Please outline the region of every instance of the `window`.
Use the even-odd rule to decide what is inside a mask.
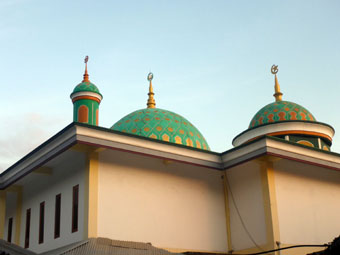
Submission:
[[[25,243],[24,247],[27,248],[29,248],[29,244],[30,232],[30,225],[31,213],[31,209],[27,209],[26,214],[26,220],[25,237]]]
[[[61,210],[61,194],[57,194],[59,195],[56,195],[55,204],[55,216],[54,233],[54,238],[56,238],[60,237],[60,228]]]
[[[8,230],[7,241],[10,242],[12,241],[12,232],[13,222],[13,218],[9,218],[8,225]]]
[[[40,210],[39,227],[39,244],[43,243],[44,241],[44,220],[45,206],[45,202],[41,202],[40,205]]]
[[[78,109],[78,122],[87,123],[88,121],[89,113],[88,115],[89,110],[87,106],[83,105],[81,105]]]
[[[79,194],[79,185],[77,185],[73,187],[73,197],[72,214],[72,233],[78,231],[78,212]]]

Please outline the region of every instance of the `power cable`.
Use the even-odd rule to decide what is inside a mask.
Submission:
[[[278,251],[289,249],[305,247],[328,247],[332,246],[328,244],[323,244],[321,245],[299,245],[289,246],[281,248],[265,251],[263,251],[255,253],[241,253],[243,254],[236,253],[232,253],[222,254],[225,255],[258,255],[265,254]],[[216,253],[209,253],[191,252],[184,252],[184,254],[189,255],[201,255],[199,254],[208,255],[216,255]]]
[[[289,246],[281,248],[265,251],[254,253],[241,254],[233,253],[233,255],[259,255],[268,253],[273,252],[289,249],[305,247],[327,247],[331,246],[327,244],[323,244],[321,245],[299,245]]]
[[[231,191],[231,186],[227,177],[227,174],[225,174],[225,176],[227,187],[230,192],[232,200],[233,203],[237,213],[240,219],[242,225],[248,236],[255,246],[261,251],[263,251],[263,250],[256,242],[250,233],[245,224],[240,213],[235,201],[232,190]]]

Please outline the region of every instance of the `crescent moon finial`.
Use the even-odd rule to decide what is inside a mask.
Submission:
[[[271,73],[273,74],[277,74],[279,70],[278,67],[278,65],[272,65],[271,69]]]
[[[152,81],[153,77],[153,73],[151,72],[150,71],[147,77],[147,80],[150,81]]]
[[[148,82],[149,80],[149,90],[148,97],[149,95],[147,102],[147,108],[155,108],[156,103],[155,102],[153,89],[152,85],[153,73],[151,72],[150,71],[147,77]]]
[[[273,96],[275,97],[276,102],[281,101],[282,101],[282,95],[283,95],[280,90],[280,86],[278,81],[277,74],[279,70],[278,67],[278,65],[272,65],[271,69],[271,73],[275,75],[275,84],[274,86],[275,92]]]
[[[87,55],[84,60],[85,65],[85,69],[84,78],[82,82],[90,82],[89,79],[89,77],[87,69],[87,65],[89,57]]]

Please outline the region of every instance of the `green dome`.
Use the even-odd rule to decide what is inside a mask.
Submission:
[[[74,89],[71,95],[78,92],[82,92],[86,91],[87,92],[91,92],[99,94],[102,96],[100,93],[98,88],[97,87],[97,86],[90,82],[82,82],[78,84]]]
[[[316,121],[313,115],[305,108],[295,103],[287,101],[280,101],[272,103],[265,106],[257,112],[253,118],[250,123],[249,128],[251,128],[270,123],[278,122],[291,121]]]
[[[112,126],[111,129],[137,135],[174,143],[181,144],[201,149],[210,150],[209,146],[201,133],[187,120],[178,114],[165,110],[157,108],[148,108],[139,110],[133,112],[124,117]]]

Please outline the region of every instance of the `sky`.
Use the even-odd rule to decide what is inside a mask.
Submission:
[[[91,82],[97,85],[104,98],[100,106],[99,125],[108,128],[130,112],[146,107],[148,87],[147,75],[151,70],[154,75],[153,83],[157,107],[175,112],[185,117],[198,128],[205,137],[213,151],[223,152],[232,148],[232,139],[247,128],[251,119],[260,108],[274,101],[274,78],[269,69],[274,64],[279,66],[278,77],[284,100],[292,101],[301,105],[311,111],[318,121],[332,125],[336,130],[332,150],[340,153],[340,103],[340,1],[334,0],[238,1],[218,0],[132,0],[120,1],[60,0],[56,1],[36,0],[0,0],[0,60],[2,121],[0,127],[0,172],[6,169],[29,152],[72,122],[73,107],[69,96],[75,86],[81,82],[84,71],[84,56],[89,55],[88,68]]]

